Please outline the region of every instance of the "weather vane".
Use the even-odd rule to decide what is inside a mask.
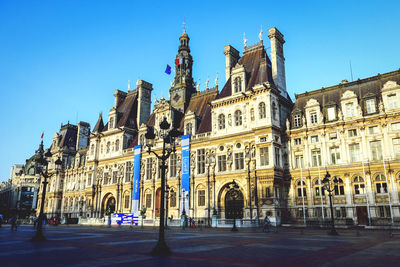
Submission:
[[[184,32],[186,32],[186,25],[185,18],[183,22],[182,25],[183,23]]]

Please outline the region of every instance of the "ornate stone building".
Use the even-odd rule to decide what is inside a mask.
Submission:
[[[160,123],[164,118],[190,138],[190,189],[184,195],[181,190],[181,142],[168,160],[167,183],[169,189],[167,217],[180,218],[185,203],[189,203],[188,216],[211,224],[212,217],[218,218],[220,225],[231,223],[233,218],[239,218],[245,224],[258,217],[262,218],[268,214],[276,223],[322,223],[329,219],[327,194],[320,186],[327,170],[340,181],[334,188],[334,203],[335,215],[341,222],[359,224],[398,221],[399,211],[400,104],[399,71],[389,73],[353,82],[344,81],[338,85],[298,95],[294,104],[286,91],[283,35],[275,28],[270,28],[268,34],[271,49],[270,56],[266,52],[261,31],[259,43],[248,46],[246,40],[242,54],[230,45],[224,47],[226,62],[224,85],[219,87],[217,78],[212,89],[207,81],[203,92],[192,76],[193,61],[189,44],[190,38],[185,31],[179,38],[179,46],[175,62],[176,73],[170,88],[170,99],[162,98],[154,103],[154,109],[151,113],[151,100],[152,84],[139,80],[135,89],[124,92],[116,89],[112,106],[105,124],[101,113],[92,133],[86,123],[65,126],[55,135],[51,151],[53,155],[50,165],[59,157],[64,161],[64,169],[52,176],[49,183],[50,191],[46,198],[46,212],[73,221],[82,218],[81,223],[100,223],[105,215],[114,212],[132,212],[133,153],[135,145],[142,145],[140,168],[140,207],[146,207],[147,223],[157,222],[160,212],[161,175],[158,160],[146,152],[145,134],[148,127],[154,130],[156,137],[154,151],[161,152]],[[228,185],[235,181],[239,188],[234,197]]]

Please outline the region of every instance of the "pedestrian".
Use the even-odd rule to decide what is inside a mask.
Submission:
[[[14,231],[14,228],[16,232],[17,230],[17,217],[15,214],[10,220],[11,227],[11,231]]]
[[[4,215],[0,214],[0,229],[2,227],[3,221],[3,216]]]
[[[269,232],[270,224],[271,224],[269,219],[268,216],[269,215],[266,215],[264,221],[263,231],[265,232]]]

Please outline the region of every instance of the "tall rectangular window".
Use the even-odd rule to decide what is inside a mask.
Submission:
[[[321,166],[321,154],[320,150],[314,150],[311,152],[312,156],[312,165],[313,167],[320,166]]]
[[[340,163],[340,154],[339,147],[332,147],[330,148],[331,162],[332,164],[336,164]]]
[[[382,152],[381,141],[371,141],[370,143],[370,147],[372,160],[381,160],[382,158]]]
[[[226,155],[219,155],[218,158],[218,170],[219,172],[223,172],[226,171]]]
[[[389,109],[393,109],[397,108],[397,103],[396,94],[390,94],[392,95],[388,95],[388,107]]]
[[[348,136],[351,137],[357,136],[357,129],[350,129],[352,130],[348,130]]]
[[[311,112],[310,115],[311,119],[311,123],[313,124],[317,123],[318,119],[317,121],[317,113],[315,112]]]
[[[205,206],[205,190],[199,190],[198,193],[198,206]]]
[[[371,99],[367,99],[365,103],[366,103],[366,108],[367,114],[371,114],[376,112],[376,108],[375,99],[373,98]]]
[[[173,152],[170,156],[170,162],[169,171],[170,177],[175,177],[177,174],[177,155],[174,153]]]
[[[152,195],[150,194],[146,194],[146,208],[151,208],[151,202],[152,198],[151,200]]]
[[[277,166],[280,166],[281,165],[280,160],[280,149],[279,147],[275,147],[275,162]]]
[[[349,145],[350,161],[352,162],[356,162],[360,161],[360,157],[359,159],[360,153],[360,146],[357,142],[357,144],[351,144]]]
[[[368,130],[370,135],[379,134],[379,130],[378,126],[371,126],[373,127],[369,127]]]
[[[298,138],[294,139],[294,144],[297,145],[301,145],[301,138]]]
[[[238,170],[244,169],[244,156],[242,152],[240,153],[236,153],[234,154],[235,164],[235,169]]]
[[[296,128],[301,127],[301,115],[299,114],[297,114],[293,116],[293,126]]]
[[[88,174],[87,184],[88,186],[92,184],[92,174]]]
[[[132,166],[131,162],[127,162],[126,165],[126,169],[125,182],[130,182],[132,178]]]
[[[197,151],[197,172],[198,174],[202,174],[205,173],[205,149],[200,149],[198,150]]]
[[[265,166],[269,165],[269,158],[268,147],[263,147],[261,148],[260,149],[260,166]]]
[[[317,135],[315,136],[311,136],[311,142],[313,143],[318,142],[318,136]]]
[[[151,158],[147,158],[146,161],[146,180],[148,180],[152,179],[152,168],[153,162]]]
[[[394,131],[400,131],[400,122],[396,122],[398,123],[392,123],[391,126],[391,130]]]
[[[170,207],[176,207],[176,192],[170,192]]]
[[[346,113],[347,117],[353,117],[355,115],[354,112],[354,108],[353,103],[348,103],[345,105],[346,109]]]
[[[302,168],[303,166],[303,155],[296,155],[295,158],[295,168]]]
[[[127,209],[129,208],[130,198],[129,194],[128,196],[127,194],[125,197],[125,203],[124,208]]]
[[[393,140],[393,147],[394,157],[396,158],[400,158],[400,138],[396,138],[394,139]]]
[[[115,171],[111,174],[113,175],[112,182],[114,184],[116,184],[118,179],[118,173],[119,172]]]
[[[327,109],[328,121],[331,121],[336,120],[336,116],[335,107],[330,107]]]

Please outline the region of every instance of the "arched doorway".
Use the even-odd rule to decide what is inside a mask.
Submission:
[[[106,195],[103,200],[102,211],[102,217],[105,215],[110,215],[110,214],[115,212],[115,208],[116,204],[115,198],[110,194],[108,195]]]
[[[156,196],[155,211],[155,215],[156,217],[160,217],[160,210],[161,194],[161,188],[158,188],[156,192]]]
[[[228,219],[241,219],[243,218],[244,198],[242,192],[239,190],[232,188],[226,193],[225,198],[225,218]]]

